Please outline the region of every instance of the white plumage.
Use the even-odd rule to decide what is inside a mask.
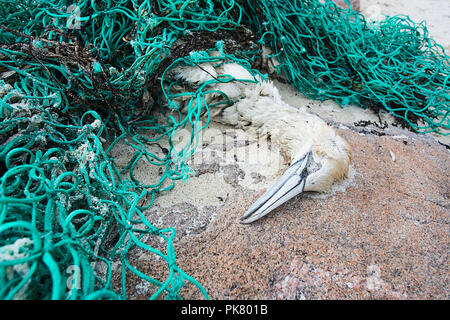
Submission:
[[[183,81],[190,89],[184,87],[174,88],[180,92],[195,90],[210,80],[216,79],[221,75],[229,75],[242,81],[221,82],[213,81],[203,89],[209,92],[204,97],[204,101],[192,101],[190,96],[180,96],[174,99],[186,112],[189,104],[204,103],[210,104],[224,97],[216,91],[222,91],[231,100],[237,100],[233,105],[211,110],[211,117],[218,122],[244,128],[252,127],[257,129],[260,133],[267,134],[278,142],[285,157],[290,162],[290,166],[277,183],[273,186],[251,206],[241,219],[246,223],[257,220],[294,196],[304,191],[328,192],[333,183],[347,177],[351,158],[351,149],[348,143],[321,119],[303,108],[298,109],[289,105],[283,101],[277,89],[272,82],[259,79],[258,83],[248,82],[255,79],[251,73],[237,63],[228,63],[215,67],[207,62],[197,66],[185,66],[176,68],[169,74],[175,79]]]

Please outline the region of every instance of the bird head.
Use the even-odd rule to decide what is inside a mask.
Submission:
[[[305,191],[312,192],[329,192],[333,183],[342,180],[348,176],[349,167],[351,160],[351,149],[347,142],[335,133],[333,129],[324,125],[321,129],[324,131],[316,134],[309,140],[298,147],[291,163],[280,179],[259,198],[252,205],[241,218],[241,223],[251,223],[263,217],[285,202]]]

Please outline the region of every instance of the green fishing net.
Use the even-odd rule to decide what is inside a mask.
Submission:
[[[223,98],[212,104],[207,103],[206,96],[212,92],[211,84],[239,80],[227,75],[212,78],[193,92],[180,90],[184,85],[170,76],[171,70],[181,66],[201,66],[205,61],[217,65],[237,61],[254,75],[265,76],[256,70],[266,58],[271,58],[278,75],[285,78],[307,96],[316,99],[333,99],[343,106],[350,103],[365,107],[386,109],[415,131],[448,134],[449,124],[449,58],[441,47],[429,37],[424,23],[418,24],[403,16],[390,17],[378,23],[369,22],[356,12],[337,8],[332,2],[315,0],[294,1],[258,0],[227,1],[199,0],[123,0],[47,1],[1,0],[0,12],[0,299],[127,299],[127,283],[130,273],[150,284],[152,289],[149,299],[179,299],[184,286],[193,285],[208,299],[206,290],[177,264],[174,246],[175,228],[156,228],[153,220],[145,214],[160,193],[173,189],[176,180],[185,180],[193,173],[186,163],[197,147],[199,132],[209,124],[210,111],[233,103],[223,92],[213,92]],[[163,275],[145,273],[137,268],[130,254],[137,248],[148,253],[146,257],[162,262],[168,271]],[[153,183],[144,183],[135,172],[142,163],[161,168]],[[132,149],[127,162],[119,164],[114,156],[122,144]],[[192,135],[181,148],[175,146],[174,135],[186,128]],[[183,113],[178,102],[180,97],[189,101]],[[207,122],[199,126],[200,118],[206,116]],[[113,281],[115,273],[119,275],[119,281]],[[149,245],[158,242],[164,246]]]

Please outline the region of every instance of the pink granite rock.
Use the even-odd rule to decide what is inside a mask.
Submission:
[[[262,192],[255,192],[236,185],[236,193],[225,200],[223,205],[209,208],[213,219],[195,232],[183,234],[183,223],[175,226],[183,236],[176,242],[177,264],[205,287],[212,299],[446,299],[450,289],[448,275],[450,167],[450,153],[446,148],[428,136],[419,135],[395,128],[374,134],[365,128],[354,128],[337,130],[353,147],[352,174],[344,192],[338,191],[328,196],[319,196],[305,193],[289,201],[264,218],[250,225],[239,224],[238,218]],[[141,257],[133,261],[142,271],[164,277],[166,268]],[[199,291],[190,285],[181,290],[182,297],[190,299],[202,298]],[[131,280],[129,287],[132,293],[137,284]],[[136,293],[133,298],[145,298]]]
[[[350,4],[352,9],[358,12],[360,11],[360,0],[349,0]],[[344,9],[348,9],[348,4],[343,0],[331,0],[336,3],[337,6]]]

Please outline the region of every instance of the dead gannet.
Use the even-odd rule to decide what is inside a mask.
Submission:
[[[281,178],[258,199],[253,204],[241,218],[241,223],[250,223],[264,216],[285,202],[304,191],[325,192],[329,191],[334,182],[342,180],[347,177],[351,160],[351,149],[348,143],[320,118],[304,109],[295,108],[282,101],[280,94],[272,82],[259,79],[259,83],[253,83],[236,81],[230,82],[214,82],[206,88],[210,93],[205,96],[205,102],[209,104],[217,98],[217,91],[223,92],[232,100],[238,100],[233,105],[219,109],[211,115],[215,121],[243,128],[254,127],[276,140],[290,165]],[[212,64],[205,63],[198,66],[177,67],[170,73],[174,79],[180,80],[184,83],[197,88],[220,75],[229,75],[240,80],[254,80],[253,76],[243,67],[236,63],[228,63],[214,68]],[[184,109],[196,102],[180,97],[175,99]]]

